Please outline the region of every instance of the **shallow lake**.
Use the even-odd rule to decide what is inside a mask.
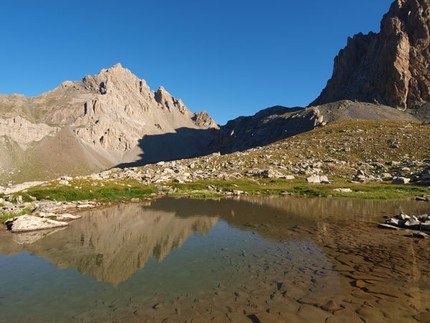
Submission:
[[[375,201],[352,199],[273,197],[246,197],[239,199],[215,200],[201,200],[164,198],[143,204],[125,204],[83,213],[83,218],[60,230],[21,234],[0,232],[0,322],[259,322],[430,322],[430,287],[429,240],[413,239],[408,230],[388,231],[377,228],[377,224],[384,221],[384,217],[404,212],[411,215],[430,213],[430,203],[409,200],[393,201]]]

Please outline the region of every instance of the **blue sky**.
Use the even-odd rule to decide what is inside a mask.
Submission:
[[[80,80],[86,75],[92,75],[119,62],[140,78],[145,79],[152,90],[162,86],[175,97],[181,98],[192,112],[206,110],[220,125],[241,115],[252,115],[264,108],[276,105],[291,107],[307,105],[319,95],[332,73],[333,59],[346,44],[348,37],[360,32],[379,31],[380,20],[390,7],[392,0],[328,0],[324,1],[270,0],[167,0],[163,1],[111,0],[98,1],[88,0],[60,1],[42,0],[2,0],[0,15],[0,32],[2,43],[0,54],[0,94],[20,93],[30,96],[38,95],[56,87],[65,80]]]

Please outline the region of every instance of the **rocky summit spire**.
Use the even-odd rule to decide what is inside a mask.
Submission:
[[[401,109],[415,108],[422,105],[430,100],[430,0],[396,0],[391,6],[389,11],[382,19],[380,33],[358,34],[348,40],[347,46],[340,51],[334,62],[333,75],[320,95],[311,105],[317,105],[347,99],[368,102],[377,102]]]

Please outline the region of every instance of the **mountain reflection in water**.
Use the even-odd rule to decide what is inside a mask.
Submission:
[[[0,246],[0,253],[10,254],[12,252],[27,251],[50,260],[59,268],[75,268],[82,274],[93,274],[98,281],[106,282],[114,286],[126,280],[137,270],[143,268],[150,257],[155,257],[160,262],[173,250],[182,246],[189,236],[195,233],[206,235],[220,218],[232,225],[244,230],[253,230],[270,239],[287,240],[292,233],[297,240],[297,235],[289,229],[300,226],[304,228],[328,223],[344,222],[347,217],[349,224],[354,223],[361,226],[372,225],[381,220],[383,215],[390,215],[403,211],[420,214],[428,210],[428,205],[411,201],[379,201],[371,200],[311,198],[307,199],[268,197],[254,197],[250,196],[235,200],[219,200],[161,199],[145,205],[135,204],[123,204],[95,211],[83,212],[83,219],[73,222],[68,228],[45,233],[41,232],[18,234],[11,235],[22,247],[6,245]],[[36,234],[37,238],[31,238]]]
[[[383,216],[404,212],[411,215],[429,213],[430,203],[419,203],[413,200],[381,201],[346,199],[271,197],[249,197],[225,200],[159,199],[145,205],[121,205],[84,213],[82,219],[71,223],[66,229],[38,237],[0,233],[0,309],[7,319],[0,322],[22,322],[32,318],[34,322],[97,322],[163,322],[167,319],[173,322],[197,321],[242,322],[323,322],[327,321],[354,322],[408,322],[412,320],[423,322],[430,299],[429,270],[427,252],[430,242],[414,240],[406,235],[407,231],[384,231],[376,228],[376,223],[383,221]],[[46,261],[31,255],[43,257],[62,269],[77,269],[82,276],[72,271],[53,270]],[[28,312],[13,313],[14,306],[18,308],[25,305]],[[19,254],[14,258],[1,255]]]
[[[151,257],[155,257],[159,262],[175,248],[180,248],[186,239],[194,233],[207,234],[218,221],[219,217],[197,216],[192,216],[185,218],[176,217],[174,212],[165,212],[134,204],[127,205],[124,204],[100,210],[83,213],[83,219],[74,222],[65,230],[51,234],[29,245],[24,245],[23,249],[37,255],[50,260],[60,269],[75,268],[82,274],[90,274],[95,276],[98,281],[106,282],[115,286],[126,280],[137,270],[143,268],[145,264]]]

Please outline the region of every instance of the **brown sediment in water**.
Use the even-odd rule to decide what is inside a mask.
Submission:
[[[240,224],[241,213],[237,211],[223,217],[236,225],[274,239],[303,242],[295,250],[279,248],[279,253],[268,252],[263,256],[243,254],[230,260],[235,270],[227,280],[213,288],[209,293],[198,295],[186,294],[171,298],[168,294],[156,295],[145,303],[138,304],[131,300],[112,306],[119,311],[112,311],[109,322],[117,320],[131,322],[411,322],[426,322],[430,314],[428,306],[430,302],[430,269],[428,265],[428,251],[430,240],[413,239],[408,231],[384,231],[371,224],[375,218],[345,223],[334,214],[309,226],[309,219],[306,223],[289,225],[288,221],[283,222],[272,217],[263,222],[253,218],[248,209],[248,214],[241,214],[247,219]],[[339,209],[337,203],[314,199],[307,202],[292,200],[288,202],[301,204],[304,213],[309,212],[309,207],[318,204],[326,210],[332,208],[333,212],[345,212],[345,201],[339,203],[344,207]],[[100,320],[95,309],[81,316]],[[281,208],[284,201],[274,199],[266,202]],[[363,204],[370,209],[360,212],[366,215],[374,207],[372,201]],[[250,266],[246,261],[247,257],[255,258]],[[354,200],[349,207],[356,208]],[[370,221],[369,225],[362,224]]]
[[[238,273],[234,273],[230,279],[231,284],[219,285],[206,295],[184,295],[172,299],[167,295],[157,295],[145,304],[134,304],[132,300],[117,306],[129,308],[125,311],[113,312],[109,321],[122,320],[129,322],[183,322],[187,321],[206,322],[380,322],[427,322],[429,314],[428,307],[430,303],[430,283],[427,251],[430,245],[428,240],[418,240],[405,236],[405,232],[389,232],[371,228],[343,227],[327,225],[323,228],[294,228],[290,236],[301,240],[310,238],[320,246],[325,255],[331,261],[322,265],[314,250],[300,250],[303,257],[299,262],[296,256],[293,263],[274,254],[269,254],[254,265],[257,269],[241,267],[240,260],[231,260],[237,262]],[[95,308],[91,315],[97,317]]]

